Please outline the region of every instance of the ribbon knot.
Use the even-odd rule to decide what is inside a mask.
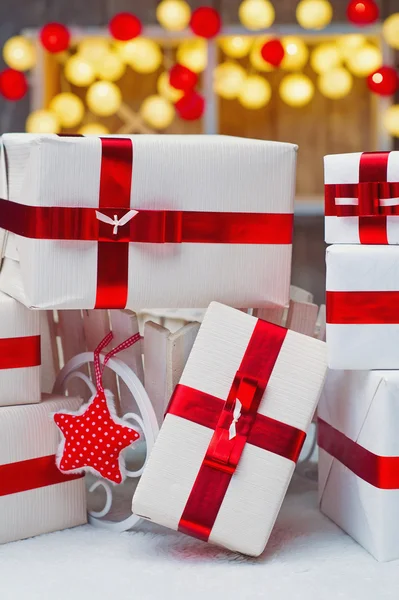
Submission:
[[[237,434],[236,429],[236,425],[242,415],[241,411],[242,405],[242,404],[238,398],[236,398],[235,403],[233,414],[233,418],[231,424],[229,428],[229,440],[235,438]]]
[[[113,226],[113,235],[117,235],[118,231],[118,228],[126,224],[139,213],[135,210],[129,210],[122,218],[118,219],[117,215],[114,215],[113,219],[96,210],[96,215],[97,219],[105,223]]]

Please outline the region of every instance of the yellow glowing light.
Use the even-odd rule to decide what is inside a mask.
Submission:
[[[157,90],[160,96],[161,96],[173,103],[175,103],[184,95],[184,91],[177,89],[170,85],[169,78],[169,72],[164,71],[159,77],[157,83]]]
[[[3,48],[3,57],[6,64],[11,68],[20,71],[25,71],[30,69],[35,65],[36,59],[36,55],[34,47],[30,41],[22,36],[15,36],[7,40]]]
[[[115,84],[107,81],[100,81],[91,85],[86,96],[86,101],[89,108],[94,114],[101,116],[109,116],[115,114],[121,105],[122,99],[121,91]]]
[[[239,7],[239,18],[243,26],[250,30],[258,30],[271,27],[275,19],[275,11],[272,3],[267,0],[243,0]]]
[[[399,13],[393,14],[384,21],[382,30],[384,39],[388,45],[395,49],[399,49]]]
[[[100,65],[105,58],[109,51],[109,45],[108,41],[104,38],[96,37],[86,38],[79,43],[78,48],[78,54],[84,59],[88,62],[96,66]]]
[[[70,93],[60,93],[51,100],[49,107],[50,111],[54,112],[58,118],[60,125],[66,128],[72,128],[77,126],[82,120],[85,112],[84,105],[80,98],[74,94]]]
[[[337,46],[335,43],[322,43],[314,49],[311,55],[310,62],[313,69],[316,73],[323,73],[328,71],[334,68],[339,66],[341,62],[341,56]]]
[[[331,22],[333,14],[333,10],[331,4],[326,0],[301,0],[298,5],[296,11],[297,22],[305,29],[320,30],[326,27]]]
[[[342,67],[336,67],[329,71],[321,74],[318,79],[318,87],[321,93],[328,98],[333,99],[340,99],[348,95],[352,88],[353,84],[353,78],[349,71]]]
[[[391,136],[395,137],[399,137],[399,104],[396,104],[389,107],[386,111],[383,118],[383,122],[386,129]]]
[[[359,77],[366,77],[380,67],[383,62],[382,53],[377,47],[371,44],[366,44],[353,52],[347,60],[347,66],[353,74]]]
[[[104,125],[100,123],[90,123],[81,127],[78,131],[79,134],[84,135],[106,135],[110,133],[109,129]]]
[[[274,70],[273,66],[262,58],[261,49],[266,42],[270,40],[270,36],[262,36],[255,39],[249,57],[251,65],[257,70],[263,72],[269,72]]]
[[[338,37],[336,43],[342,59],[347,60],[355,50],[357,50],[366,44],[366,37],[361,34],[350,34]]]
[[[272,91],[270,83],[259,75],[249,75],[244,82],[241,87],[238,97],[239,102],[246,108],[251,109],[258,109],[264,107],[271,100]]]
[[[191,16],[191,10],[189,4],[183,0],[162,0],[158,5],[156,11],[156,16],[158,21],[163,28],[170,31],[182,31],[188,26]]]
[[[242,66],[232,62],[226,62],[217,66],[214,72],[214,84],[213,84],[215,93],[226,99],[232,99],[237,97],[241,90],[246,80],[247,76],[246,70]]]
[[[288,36],[281,39],[285,50],[285,55],[280,67],[286,70],[301,70],[306,64],[308,60],[309,54],[308,48],[302,39],[292,36]]]
[[[56,115],[52,112],[48,110],[38,110],[31,113],[28,117],[26,123],[26,132],[31,133],[41,133],[45,134],[50,133],[58,133],[60,130],[60,124],[58,119]]]
[[[65,65],[64,73],[67,80],[71,83],[77,86],[81,87],[85,87],[89,85],[94,81],[95,77],[95,72],[92,64],[83,59],[80,55],[76,54],[68,59]]]
[[[145,99],[140,108],[140,114],[143,120],[150,126],[158,130],[167,128],[172,122],[175,115],[175,111],[173,105],[164,97],[157,95],[152,95]]]
[[[126,67],[122,60],[116,52],[108,52],[104,58],[101,63],[96,66],[96,75],[101,79],[112,81],[116,81],[120,79],[123,75],[125,73]]]
[[[232,58],[242,58],[248,54],[250,50],[252,43],[252,38],[247,36],[228,36],[220,39],[219,43],[222,50],[226,55]]]
[[[207,65],[207,48],[206,41],[200,37],[183,41],[178,47],[176,56],[177,62],[187,67],[196,73],[199,73],[205,69]]]
[[[279,92],[282,99],[288,105],[295,107],[302,107],[309,103],[313,97],[314,93],[314,86],[310,78],[302,74],[292,74],[284,77],[280,85]]]
[[[155,41],[146,38],[138,37],[126,42],[119,43],[116,47],[122,60],[129,65],[136,71],[140,73],[151,73],[157,70],[163,62],[163,55],[159,46]]]

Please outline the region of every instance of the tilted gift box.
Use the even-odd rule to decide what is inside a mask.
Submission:
[[[174,393],[164,422],[133,499],[133,512],[157,523],[245,554],[256,556],[261,554],[266,544],[283,500],[321,391],[326,370],[325,343],[284,329],[220,304],[212,303],[205,316],[179,384]]]
[[[358,153],[331,155],[325,157],[325,242],[330,243],[361,244],[399,244],[399,151]]]
[[[2,136],[7,180],[7,199],[0,200],[0,227],[17,235],[7,243],[0,278],[0,288],[31,307],[44,308],[205,307],[214,299],[240,307],[260,307],[271,303],[285,305],[289,298],[294,189],[295,185],[296,145],[221,136],[142,135],[119,137],[64,137],[49,135],[10,134]]]
[[[397,342],[399,333],[399,246],[361,246],[335,245],[327,248],[327,291],[326,295],[327,323],[326,333],[327,337],[328,366],[333,369],[363,370],[376,369],[399,369],[399,346]]]
[[[399,440],[398,436],[399,418],[399,371],[329,371],[318,409],[319,423],[319,490],[321,511],[349,534],[378,560],[385,561],[399,558]]]
[[[41,362],[40,349],[40,328],[39,313],[31,311],[14,299],[0,292],[0,406],[35,403],[40,402],[40,366]]]
[[[86,523],[86,494],[84,477],[80,475],[63,475],[56,466],[55,457],[59,442],[59,432],[50,415],[60,409],[77,410],[82,401],[78,398],[45,395],[41,404],[26,406],[4,407],[0,409],[0,543],[14,541]]]

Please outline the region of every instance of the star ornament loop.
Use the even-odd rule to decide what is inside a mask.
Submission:
[[[139,433],[117,416],[112,394],[106,390],[100,389],[92,399],[78,411],[56,413],[53,418],[62,435],[62,440],[57,453],[56,462],[60,471],[67,474],[89,472],[101,477],[115,484],[121,484],[125,478],[125,463],[122,452],[133,443],[139,439]]]

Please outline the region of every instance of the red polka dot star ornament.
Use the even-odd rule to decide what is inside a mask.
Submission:
[[[142,30],[142,25],[140,20],[133,14],[127,12],[123,12],[114,16],[109,23],[109,30],[113,38],[122,41],[128,41],[140,35]]]
[[[283,45],[279,39],[273,39],[268,41],[262,46],[261,51],[261,55],[263,60],[275,67],[279,67],[283,60],[285,54],[285,50]]]
[[[9,101],[17,101],[21,99],[26,95],[28,88],[28,84],[24,73],[11,69],[5,69],[0,74],[0,94]]]
[[[393,67],[387,66],[382,66],[376,71],[368,76],[367,81],[368,86],[371,91],[381,96],[391,96],[395,94],[399,88],[399,76],[397,71]]]
[[[62,440],[57,453],[56,462],[60,472],[68,474],[90,472],[115,484],[121,484],[125,478],[125,464],[122,452],[133,443],[139,439],[139,433],[117,416],[112,396],[108,391],[104,390],[102,383],[102,373],[108,361],[112,356],[136,343],[140,338],[139,333],[133,336],[106,354],[101,365],[100,356],[101,351],[109,344],[113,336],[109,333],[94,352],[94,359],[97,393],[91,400],[78,411],[56,413],[53,418],[62,435]]]
[[[220,15],[218,11],[211,7],[200,7],[192,13],[190,24],[191,29],[195,35],[209,39],[217,35],[220,31],[222,23]]]
[[[40,39],[41,43],[46,50],[51,53],[57,53],[65,51],[69,48],[70,40],[70,33],[68,28],[63,24],[54,22],[44,25],[40,32]]]
[[[349,21],[356,25],[363,26],[371,24],[377,21],[379,16],[379,8],[374,0],[351,0],[347,7],[347,16]]]

